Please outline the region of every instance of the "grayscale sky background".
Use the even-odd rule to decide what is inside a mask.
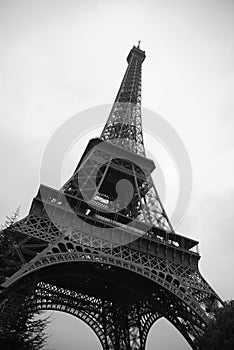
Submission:
[[[47,143],[55,130],[70,117],[84,109],[113,101],[126,68],[126,57],[132,46],[140,39],[147,56],[143,66],[143,84],[142,105],[153,110],[165,118],[179,134],[184,143],[192,163],[193,173],[193,195],[187,215],[176,231],[199,240],[201,257],[200,270],[207,280],[224,300],[234,298],[233,264],[234,226],[233,214],[234,208],[234,120],[233,116],[234,106],[233,92],[234,86],[234,2],[226,0],[195,0],[110,1],[43,0],[0,0],[1,90],[0,99],[1,133],[0,144],[1,160],[0,209],[1,221],[21,204],[21,217],[26,215],[39,186],[41,160]],[[58,350],[97,350],[101,348],[95,335],[85,324],[71,316],[55,313],[54,320],[49,329],[51,335],[48,347]],[[166,320],[161,320],[152,327],[146,349],[185,350],[190,348],[174,328]],[[146,133],[145,138],[147,148],[154,157],[161,160],[161,168],[169,185],[167,192],[169,215],[179,189],[173,189],[173,176],[167,173],[176,174],[163,152]],[[79,148],[76,154],[67,158],[63,172],[64,180],[71,174],[83,150]],[[85,143],[91,135],[87,133],[84,137]],[[108,115],[102,115],[104,124]],[[48,185],[54,185],[52,180]]]

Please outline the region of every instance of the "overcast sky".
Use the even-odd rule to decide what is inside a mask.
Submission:
[[[234,2],[226,0],[204,0],[188,1],[176,0],[128,1],[29,0],[0,0],[1,88],[0,100],[1,130],[0,146],[1,158],[0,212],[1,221],[21,204],[21,217],[26,215],[39,186],[41,161],[46,145],[57,128],[72,116],[87,108],[113,102],[126,68],[126,57],[133,44],[140,40],[147,56],[143,66],[143,88],[142,105],[161,115],[176,131],[184,143],[191,161],[193,173],[193,195],[187,215],[176,231],[199,240],[201,257],[200,270],[207,280],[224,300],[234,298],[233,264],[234,228],[233,216],[234,206],[234,138],[234,101],[233,97],[234,79]],[[50,331],[49,347],[59,350],[66,349],[96,350],[101,349],[96,337],[88,327],[74,317],[56,313]],[[150,333],[147,350],[162,349],[172,349],[185,350],[190,348],[175,329],[163,320],[154,325]],[[71,174],[80,156],[80,152],[67,162],[66,175]],[[146,144],[151,154],[156,157],[158,147],[151,147],[153,141],[146,135]],[[103,115],[103,124],[109,115]],[[52,181],[48,185],[55,186]]]

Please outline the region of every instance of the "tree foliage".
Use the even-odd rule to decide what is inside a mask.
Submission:
[[[209,323],[206,328],[204,334],[197,341],[198,348],[201,350],[234,350],[234,300],[231,300],[224,303],[223,307],[217,308],[214,311],[214,317]]]
[[[38,350],[42,349],[46,341],[46,334],[45,329],[49,322],[49,318],[47,317],[43,319],[37,317],[34,311],[30,311],[30,307],[27,307],[28,299],[21,296],[17,299],[15,291],[9,290],[10,291],[2,290],[0,296],[0,348],[6,350]],[[14,246],[18,244],[18,238],[15,234],[12,228],[17,221],[19,216],[19,208],[11,217],[7,217],[6,221],[0,232],[0,284],[9,276],[19,269],[22,263],[20,261],[15,251]]]
[[[0,348],[7,350],[38,350],[42,349],[46,342],[46,338],[45,329],[48,323],[48,317],[44,319],[37,319],[34,314],[27,312],[24,308],[23,304],[21,308],[17,310],[18,321],[13,323],[7,322],[2,323],[3,319],[0,320],[0,331],[2,335],[0,339]]]
[[[11,217],[7,217],[5,222],[3,226],[1,227],[0,236],[0,283],[4,282],[5,278],[9,276],[15,272],[16,270],[20,268],[21,264],[19,260],[15,250],[14,249],[15,244],[17,244],[17,238],[14,234],[11,229],[12,227],[16,222],[19,216],[19,207]]]

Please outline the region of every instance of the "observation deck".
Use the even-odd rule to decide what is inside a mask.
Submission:
[[[41,184],[36,197],[33,200],[30,210],[29,215],[38,215],[46,218],[56,225],[59,224],[79,230],[86,233],[106,240],[113,243],[113,246],[123,245],[128,246],[135,250],[140,251],[153,256],[157,256],[180,264],[193,267],[198,269],[198,263],[200,256],[198,253],[198,241],[189,238],[172,232],[168,232],[155,226],[151,226],[145,223],[135,219],[134,220],[118,213],[111,212],[108,208],[95,202],[86,202],[79,198],[68,195],[63,192]],[[58,237],[60,234],[58,229]]]

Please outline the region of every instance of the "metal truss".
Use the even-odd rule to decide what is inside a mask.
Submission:
[[[53,285],[49,283],[42,282],[38,282],[35,287],[32,293],[28,293],[23,305],[32,312],[37,312],[41,310],[51,310],[64,312],[72,315],[83,321],[92,328],[99,339],[104,350],[126,350],[144,350],[148,333],[153,323],[161,317],[161,313],[154,311],[148,302],[144,302],[145,307],[141,301],[127,309],[123,309],[116,304],[110,301],[94,297],[83,293],[79,293]],[[22,294],[15,292],[6,304],[4,312],[9,311],[13,312],[14,320],[16,317],[17,301],[22,299]],[[0,334],[0,340],[3,335]]]
[[[69,226],[65,226],[58,222],[54,228],[54,232],[51,228],[51,222],[47,219],[40,216],[32,215],[22,220],[15,226],[14,230],[23,232],[28,235],[38,238],[49,243],[50,245],[28,263],[22,266],[22,272],[26,273],[49,264],[72,260],[96,261],[109,263],[132,270],[145,276],[153,280],[177,294],[185,301],[191,300],[191,305],[196,302],[201,302],[206,300],[210,295],[218,296],[202,277],[199,271],[188,266],[174,263],[159,257],[145,254],[145,252],[138,251],[128,246],[121,245],[110,240],[105,239],[100,236],[98,237],[94,226],[92,232],[83,232]],[[9,278],[7,281],[7,285],[15,279]],[[23,275],[20,272],[19,276]]]
[[[12,275],[8,277],[2,286],[6,291],[11,291],[16,286],[24,284],[24,280],[28,278],[30,280],[40,272],[44,271],[53,266],[63,266],[70,263],[96,265],[103,267],[116,268],[120,275],[124,270],[130,275],[138,276],[144,279],[139,283],[144,285],[145,281],[150,281],[154,286],[150,295],[143,295],[135,302],[125,302],[128,308],[114,304],[111,299],[102,299],[86,293],[84,297],[78,290],[70,290],[39,280],[37,285],[30,295],[33,304],[29,304],[32,310],[47,309],[59,310],[74,314],[88,324],[96,332],[104,350],[128,349],[141,350],[145,349],[145,344],[148,332],[152,324],[160,317],[166,317],[180,332],[195,350],[194,340],[198,334],[202,333],[205,324],[210,317],[208,306],[219,299],[217,295],[200,274],[199,270],[188,263],[177,263],[167,257],[161,257],[156,253],[141,249],[139,245],[134,243],[120,244],[121,239],[116,241],[113,235],[106,234],[102,227],[86,225],[84,220],[82,226],[78,225],[71,212],[71,208],[67,208],[66,214],[62,214],[61,210],[65,204],[52,196],[49,201],[51,210],[47,207],[47,211],[54,215],[51,220],[46,213],[45,209],[39,210],[38,205],[33,204],[29,215],[15,224],[12,229],[16,236],[20,237],[17,244],[12,248],[22,267]],[[122,235],[127,235],[127,228],[121,227]],[[8,309],[7,303],[13,305],[10,301],[3,304],[6,313]],[[123,282],[123,289],[129,287]],[[40,293],[46,289],[43,298]],[[52,298],[52,289],[56,295]],[[105,317],[102,315],[105,308]],[[44,208],[48,205],[44,202]],[[106,272],[102,271],[104,277]],[[153,244],[153,238],[150,239]],[[94,290],[98,289],[94,286]]]
[[[56,240],[54,233],[48,220],[40,216],[32,215],[19,222],[14,229],[17,231],[21,230],[26,234],[40,239],[48,243],[48,247],[39,253],[12,276],[3,283],[3,287],[8,288],[16,282],[21,280],[31,273],[53,265],[72,262],[82,262],[103,264],[120,268],[141,276],[151,281],[164,290],[167,296],[163,299],[168,301],[168,295],[173,295],[176,301],[180,303],[180,309],[185,308],[187,315],[184,322],[185,324],[189,318],[192,314],[192,323],[189,321],[189,328],[193,329],[192,334],[195,337],[197,333],[197,329],[201,331],[203,327],[210,315],[205,309],[211,299],[215,300],[219,300],[217,295],[202,277],[199,271],[188,266],[175,263],[134,249],[129,246],[117,245],[114,242],[95,236],[95,232],[85,233],[69,226],[65,226],[60,223],[56,224],[57,230]],[[194,330],[192,324],[196,326],[196,333]],[[171,322],[170,315],[166,316]],[[175,306],[175,301],[171,304]]]
[[[25,284],[23,289],[27,291],[24,306],[28,308],[31,312],[35,312],[39,310],[55,310],[65,312],[73,315],[82,320],[91,327],[98,337],[104,350],[110,350],[123,349],[144,350],[148,333],[152,325],[161,317],[167,318],[181,333],[194,349],[193,339],[201,332],[202,324],[197,322],[196,314],[191,312],[184,303],[182,303],[171,294],[167,294],[165,289],[156,288],[154,292],[147,296],[140,296],[133,304],[123,305],[87,294],[71,290],[46,282],[40,282],[36,283],[34,288],[30,287],[30,294],[27,288],[29,279],[21,282],[21,287]],[[13,315],[17,312],[16,304],[12,299],[14,298],[9,298],[7,303],[5,303],[5,313],[13,310]],[[22,298],[22,290],[21,294],[16,290],[14,295],[16,300]]]
[[[100,150],[96,148],[89,152],[85,159],[69,181],[63,186],[63,191],[73,196],[82,198],[88,203],[97,205],[107,210],[114,212],[120,212],[124,215],[137,220],[141,221],[168,231],[174,232],[173,228],[167,215],[164,209],[157,191],[155,187],[149,169],[142,169],[136,164],[128,160],[114,157],[109,153]],[[103,189],[103,184],[107,183],[109,177],[113,178],[116,171],[124,175],[131,184],[133,191],[126,186],[125,193],[125,197],[121,196],[115,200],[114,196],[114,190],[107,194]],[[117,176],[114,184],[118,184],[119,180]]]
[[[195,350],[195,338],[202,333],[207,322],[212,316],[210,307],[221,300],[201,275],[198,266],[199,255],[191,250],[198,242],[175,233],[161,202],[151,176],[155,166],[153,162],[145,157],[141,119],[141,68],[146,54],[137,46],[131,50],[127,59],[128,65],[126,72],[107,122],[99,139],[91,139],[73,175],[59,191],[42,185],[32,205],[28,216],[11,226],[10,232],[15,235],[15,242],[5,257],[9,263],[4,272],[6,277],[1,286],[0,311],[3,320],[15,323],[17,309],[23,305],[33,312],[40,310],[59,310],[74,315],[82,320],[92,328],[98,337],[104,350],[144,350],[148,333],[151,327],[160,317],[164,317],[174,325]],[[120,180],[128,183],[121,192],[116,189]]]
[[[130,151],[138,154],[145,155],[143,140],[141,116],[141,71],[142,63],[145,58],[145,52],[138,47],[133,47],[128,57],[128,66],[113,106],[106,124],[101,135],[101,139],[108,141],[120,147],[122,147]]]
[[[58,310],[72,314],[85,322],[92,328],[98,337],[104,349],[110,350],[115,349],[144,349],[145,344],[148,332],[151,326],[160,316],[159,314],[146,313],[145,309],[139,310],[134,309],[126,311],[125,312],[112,302],[101,299],[95,298],[91,296],[75,292],[40,282],[31,298],[31,308],[46,310]]]

